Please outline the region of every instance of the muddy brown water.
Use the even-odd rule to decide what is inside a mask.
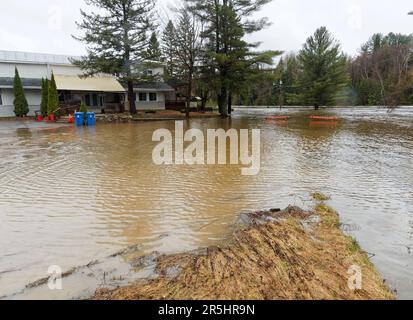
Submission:
[[[310,121],[307,117],[316,113],[308,109],[236,109],[232,120],[212,119],[192,120],[185,124],[185,128],[261,129],[261,171],[256,177],[241,176],[241,166],[228,165],[200,166],[155,166],[152,161],[152,133],[159,128],[174,129],[174,121],[163,121],[123,124],[99,124],[93,128],[39,124],[32,122],[0,121],[0,298],[77,298],[89,287],[94,290],[96,284],[85,281],[88,273],[109,270],[115,273],[126,268],[124,258],[106,258],[127,247],[139,244],[138,254],[181,252],[216,244],[228,236],[241,213],[256,210],[284,207],[291,204],[307,207],[311,205],[309,194],[316,190],[332,196],[330,204],[339,211],[344,230],[356,238],[364,249],[371,254],[372,260],[391,287],[397,290],[400,299],[413,297],[413,108],[405,107],[388,114],[383,108],[334,108],[316,114],[339,117],[339,122]],[[45,287],[34,290],[24,289],[29,283],[48,276],[48,266],[59,265],[64,272],[78,266],[85,266],[95,260],[103,261],[100,269],[83,271],[58,292],[53,292]],[[268,120],[268,115],[291,115],[290,121]]]

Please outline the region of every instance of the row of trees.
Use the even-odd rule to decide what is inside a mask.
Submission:
[[[85,76],[103,73],[113,74],[126,84],[128,89],[128,98],[131,114],[136,113],[135,98],[133,90],[134,83],[147,79],[139,71],[136,64],[159,62],[166,64],[167,77],[177,78],[187,83],[187,115],[189,111],[190,100],[193,94],[201,96],[204,102],[209,99],[217,101],[220,113],[225,117],[231,112],[233,98],[260,72],[259,65],[263,63],[271,64],[274,57],[281,53],[273,51],[257,52],[258,43],[250,43],[245,40],[246,35],[260,30],[268,25],[266,19],[253,20],[252,15],[272,0],[185,0],[182,7],[175,9],[176,16],[175,21],[169,21],[162,31],[161,41],[158,40],[156,31],[158,23],[154,16],[155,0],[90,0],[86,2],[98,9],[88,13],[81,11],[83,20],[78,25],[84,35],[75,38],[86,44],[87,55],[73,62],[84,70]]]
[[[51,80],[46,79],[42,79],[41,86],[41,98],[40,111],[43,116],[49,116],[57,110],[58,106],[58,92],[54,76],[52,73]],[[22,81],[19,74],[18,70],[16,67],[13,86],[14,96],[14,112],[17,117],[22,117],[26,116],[29,112],[29,106],[25,94]]]
[[[283,53],[278,51],[258,52],[259,43],[246,42],[246,35],[259,31],[269,25],[266,19],[253,20],[255,13],[272,0],[183,0],[183,7],[175,9],[175,18],[160,28],[154,13],[156,0],[89,0],[86,2],[98,9],[89,13],[81,12],[83,19],[78,25],[84,35],[75,38],[85,43],[87,48],[87,55],[73,62],[83,69],[86,76],[104,72],[117,76],[128,87],[128,98],[131,114],[136,113],[135,96],[133,89],[135,83],[154,79],[142,73],[138,65],[162,63],[165,67],[167,79],[178,79],[186,83],[187,111],[188,115],[191,97],[195,95],[201,97],[204,107],[208,99],[216,102],[222,116],[230,115],[233,102],[246,105],[263,104],[312,105],[316,108],[322,105],[395,105],[413,102],[412,68],[412,36],[390,34],[386,36],[376,34],[363,46],[358,56],[352,59],[343,53],[339,43],[324,26],[308,38],[301,51],[283,56],[276,67],[272,67],[274,58]],[[161,28],[161,34],[158,40],[158,32]]]
[[[258,82],[247,87],[243,93],[237,97],[240,104],[274,105],[278,104],[295,105],[351,105],[381,105],[391,107],[406,104],[413,104],[413,35],[404,35],[391,33],[385,36],[381,34],[375,34],[362,46],[358,55],[353,58],[347,56],[341,51],[339,43],[333,37],[326,28],[322,27],[315,32],[306,42],[298,54],[292,53],[285,55],[280,61],[277,67],[267,73],[267,77]]]
[[[404,35],[391,33],[385,36],[381,34],[376,34],[371,37],[367,43],[362,46],[359,56],[350,62],[351,85],[357,93],[358,103],[365,105],[371,105],[384,104],[390,106],[396,106],[402,104],[413,104],[413,63],[413,35]]]

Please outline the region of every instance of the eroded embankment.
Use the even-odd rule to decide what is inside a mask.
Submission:
[[[307,212],[295,207],[290,207],[283,211],[260,212],[248,215],[248,225],[234,233],[232,240],[223,246],[218,246],[189,253],[160,256],[157,260],[157,270],[159,277],[149,280],[142,280],[128,286],[112,290],[101,290],[96,293],[94,299],[169,299],[173,300],[188,299],[395,299],[393,295],[368,258],[353,239],[342,233],[337,213],[320,201],[312,212]],[[351,290],[349,286],[349,268],[354,265],[361,268],[362,276],[361,289]]]

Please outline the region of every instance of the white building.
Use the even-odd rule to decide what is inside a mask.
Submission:
[[[103,75],[86,78],[81,78],[82,71],[71,63],[70,56],[22,52],[0,51],[0,117],[14,117],[14,109],[13,102],[14,98],[13,87],[13,81],[16,67],[18,69],[30,110],[29,115],[33,115],[40,109],[41,93],[41,78],[51,78],[52,71],[55,77],[59,95],[59,108],[75,108],[80,105],[80,101],[84,101],[89,110],[97,112],[118,112],[124,110],[126,97],[124,88],[114,76]],[[160,110],[165,109],[165,93],[174,89],[161,82],[139,84],[135,86],[137,110]],[[163,76],[163,68],[155,68],[144,71],[148,74]]]
[[[148,62],[144,63],[137,63],[133,71],[134,73],[141,74],[144,78],[145,76],[154,80],[151,82],[136,83],[134,86],[135,98],[137,110],[165,110],[166,97],[168,93],[175,91],[174,88],[163,82],[164,72],[164,67],[157,62]],[[126,108],[128,108],[128,103],[126,103]]]

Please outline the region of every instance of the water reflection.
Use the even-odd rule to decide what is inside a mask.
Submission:
[[[32,133],[30,129],[28,128],[19,128],[17,129],[16,130],[16,136],[20,138],[22,138],[22,140],[31,138],[32,137]]]

